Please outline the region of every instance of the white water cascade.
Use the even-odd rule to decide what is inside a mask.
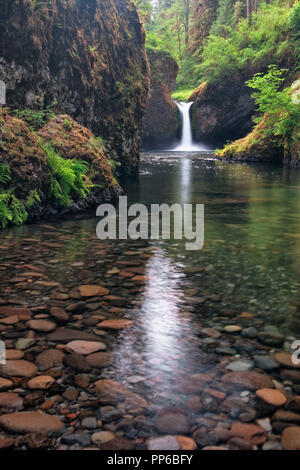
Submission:
[[[203,145],[193,143],[192,129],[190,115],[190,109],[193,103],[194,102],[179,102],[175,101],[180,113],[182,122],[182,131],[181,140],[178,146],[172,149],[174,151],[179,151],[187,152],[196,151],[205,151],[209,149]]]

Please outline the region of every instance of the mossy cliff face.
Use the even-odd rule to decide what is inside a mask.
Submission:
[[[194,101],[191,114],[194,137],[196,141],[210,141],[214,143],[221,143],[231,139],[237,139],[246,135],[251,130],[252,122],[251,118],[254,113],[255,105],[253,100],[250,95],[250,90],[243,83],[228,82],[215,85],[204,83],[198,87],[190,97],[190,101]]]
[[[143,146],[150,149],[157,148],[163,148],[174,143],[178,137],[180,126],[180,121],[178,109],[171,97],[172,92],[174,88],[178,71],[178,66],[175,60],[167,53],[161,51],[149,50],[147,52],[151,71],[150,88],[150,92],[147,107],[146,115],[144,120],[143,133]]]
[[[75,120],[106,140],[111,157],[120,161],[124,172],[134,172],[137,168],[139,159],[140,129],[145,110],[149,84],[148,65],[144,47],[145,33],[135,6],[130,0],[53,0],[49,1],[17,0],[0,0],[0,79],[7,84],[7,104],[14,108],[43,108],[54,105],[56,112],[72,116]]]

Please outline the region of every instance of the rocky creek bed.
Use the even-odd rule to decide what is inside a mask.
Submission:
[[[210,242],[204,252],[189,255],[183,252],[181,243],[134,241],[98,241],[95,235],[96,219],[75,219],[70,221],[45,223],[6,230],[1,233],[0,300],[0,340],[5,341],[7,363],[0,366],[0,448],[35,449],[178,450],[211,449],[300,449],[300,369],[291,360],[291,342],[296,338],[271,315],[273,309],[279,316],[283,307],[296,319],[300,308],[295,297],[298,279],[290,280],[289,286],[277,284],[284,307],[279,304],[275,292],[264,291],[265,304],[252,302],[255,294],[259,297],[261,279],[257,273],[257,279],[242,289],[231,292],[222,285],[229,267],[214,248],[215,264],[211,262]],[[181,177],[187,182],[187,167],[176,158],[166,163],[164,154],[154,165],[155,156],[143,162],[141,181],[146,192],[156,170],[164,180],[166,169],[178,186],[180,179],[174,168],[181,168]],[[202,177],[207,179],[213,168],[217,191],[216,161],[200,162]],[[243,260],[241,243],[237,239],[231,246],[231,278],[236,274],[233,260],[238,252]],[[185,164],[190,162],[197,176],[198,161],[186,157]],[[263,277],[274,279],[275,273],[267,266]],[[211,243],[220,244],[220,232],[216,231]],[[169,185],[162,186],[167,201],[170,197]],[[130,197],[135,201],[137,187],[132,186]],[[232,191],[227,191],[227,205],[232,204]],[[208,225],[211,225],[209,214],[216,207],[215,202],[208,209]],[[187,195],[182,185],[179,191],[181,200]],[[245,270],[249,277],[251,266],[246,265]],[[192,193],[193,184],[191,180],[188,186]],[[224,187],[224,165],[221,179]],[[140,199],[147,202],[141,192]],[[219,264],[225,264],[223,272]]]

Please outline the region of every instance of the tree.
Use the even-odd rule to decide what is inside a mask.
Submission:
[[[217,16],[216,20],[211,29],[211,34],[215,35],[226,36],[226,32],[227,28],[233,28],[234,18],[233,0],[220,0],[219,5],[217,12]]]

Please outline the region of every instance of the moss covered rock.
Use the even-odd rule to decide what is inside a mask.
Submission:
[[[10,169],[10,173],[15,195],[22,200],[26,200],[31,191],[36,190],[44,200],[49,186],[49,170],[48,163],[45,151],[42,149],[38,135],[30,129],[25,122],[20,119],[13,117],[6,109],[0,108],[0,163],[7,165]]]
[[[58,0],[35,2],[31,0],[2,0],[0,12],[0,77],[7,85],[7,104],[11,107],[19,109],[27,108],[42,109],[48,106],[53,106],[57,114],[68,114],[97,135],[101,135],[107,142],[111,157],[120,161],[124,172],[136,171],[139,161],[140,129],[145,110],[149,84],[148,67],[144,44],[145,40],[145,33],[135,6],[131,0]]]
[[[163,148],[174,143],[178,137],[180,126],[180,122],[178,109],[176,105],[173,101],[171,95],[174,88],[178,71],[178,65],[171,55],[165,52],[152,49],[147,50],[151,73],[150,85],[150,91],[144,123],[143,130],[143,144],[145,148]]]
[[[280,139],[266,131],[266,120],[262,118],[262,120],[254,129],[254,130],[245,137],[225,146],[223,150],[217,152],[217,156],[229,160],[252,161],[283,161],[283,146]]]
[[[38,133],[30,129],[24,121],[15,117],[6,109],[1,109],[0,114],[0,127],[1,131],[0,148],[0,228],[10,222],[18,224],[44,216],[70,212],[74,213],[82,211],[106,201],[112,201],[121,193],[121,189],[113,175],[110,164],[102,147],[102,143],[86,128],[77,123],[69,115],[58,116],[45,125]],[[87,163],[82,164],[83,172],[78,178],[78,189],[75,185],[64,184],[63,179],[66,172],[73,171],[72,166],[75,161]],[[59,169],[54,173],[50,160],[49,149],[60,164],[69,161],[61,173]],[[60,182],[68,190],[60,197],[56,197],[53,191],[53,181],[57,186]],[[6,175],[1,181],[1,171]]]

